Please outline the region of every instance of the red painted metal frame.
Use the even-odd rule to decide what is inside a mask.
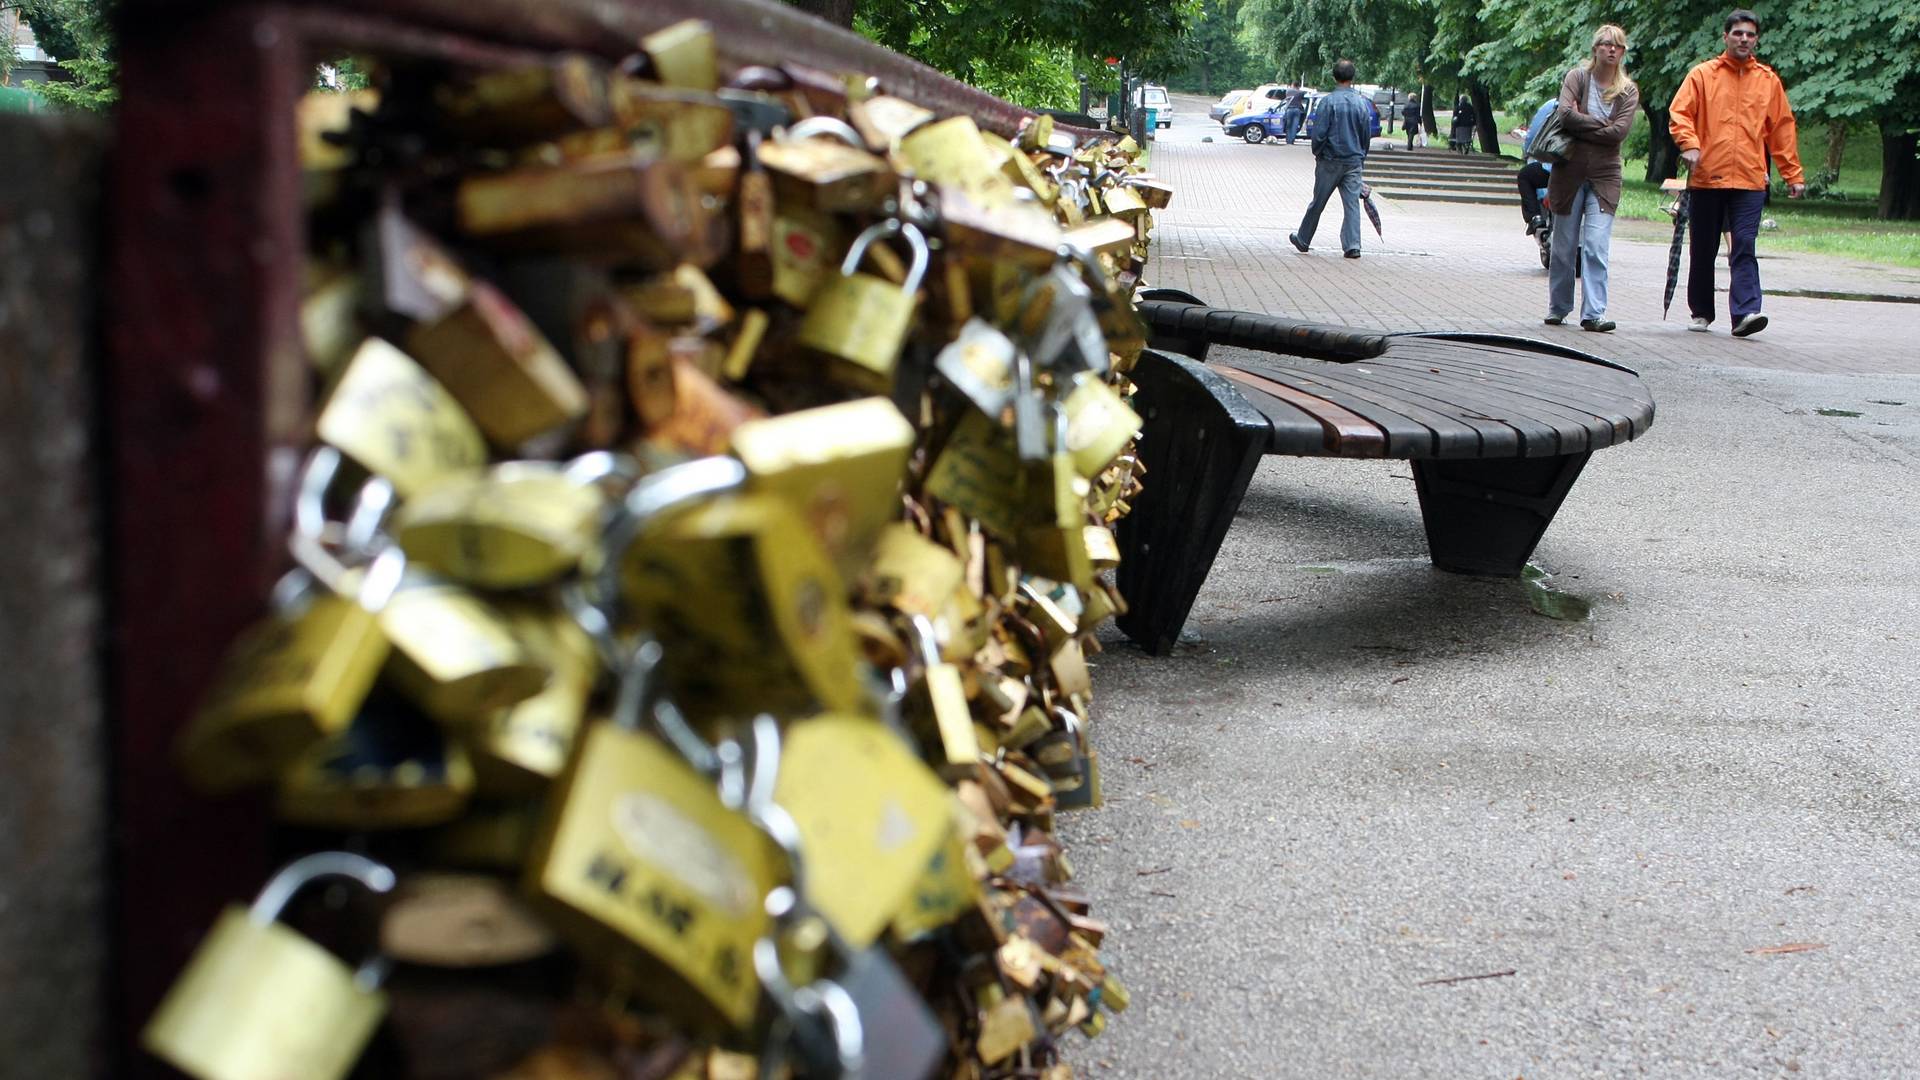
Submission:
[[[293,111],[317,58],[350,50],[429,56],[482,67],[527,60],[550,48],[623,56],[643,34],[688,17],[714,23],[726,68],[775,60],[876,75],[883,89],[944,113],[968,113],[988,129],[1011,135],[1029,113],[772,0],[345,0],[263,4],[122,0],[122,96],[110,176],[104,446],[109,464],[107,565],[112,589],[108,687],[115,754],[115,1076],[154,1075],[160,1067],[132,1051],[136,1034],[222,904],[251,894],[267,873],[266,815],[258,805],[208,802],[184,788],[170,750],[230,639],[260,612],[272,581],[281,571],[288,491],[309,426],[308,381],[296,332],[304,240]]]

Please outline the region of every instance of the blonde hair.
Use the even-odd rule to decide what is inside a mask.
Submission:
[[[1611,104],[1622,92],[1635,85],[1625,71],[1624,55],[1627,45],[1627,35],[1623,28],[1614,24],[1606,24],[1599,27],[1593,34],[1588,58],[1583,62],[1583,67],[1591,72],[1593,65],[1592,49],[1602,44],[1618,44],[1622,50],[1622,57],[1611,82],[1602,88],[1602,100]]]

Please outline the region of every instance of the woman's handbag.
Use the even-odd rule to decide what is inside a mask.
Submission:
[[[1538,131],[1530,133],[1526,157],[1549,164],[1559,164],[1564,162],[1573,140],[1564,125],[1564,108],[1556,108],[1540,123]]]

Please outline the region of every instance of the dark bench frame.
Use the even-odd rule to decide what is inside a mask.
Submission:
[[[1337,365],[1385,357],[1397,343],[1422,339],[1549,355],[1634,376],[1631,369],[1581,351],[1529,339],[1473,333],[1392,334],[1302,323],[1259,314],[1208,308],[1173,290],[1153,290],[1140,306],[1151,333],[1150,348],[1130,375],[1139,388],[1135,404],[1144,421],[1140,449],[1146,487],[1118,531],[1122,555],[1117,581],[1129,609],[1118,621],[1123,632],[1153,655],[1170,651],[1227,533],[1260,458],[1266,454],[1398,458],[1411,463],[1433,564],[1456,573],[1518,577],[1593,450],[1642,435],[1653,419],[1653,402],[1636,380],[1607,379],[1636,393],[1617,393],[1618,414],[1593,415],[1577,426],[1564,418],[1567,408],[1543,404],[1542,412],[1561,412],[1560,427],[1576,433],[1563,444],[1550,428],[1516,416],[1510,442],[1497,446],[1390,444],[1358,414],[1343,428],[1340,407],[1324,398],[1323,386],[1289,385],[1286,368],[1226,367],[1231,376],[1203,363],[1210,345],[1234,346],[1329,362],[1329,380],[1340,377]],[[1259,394],[1291,402],[1291,395],[1318,408],[1317,421],[1282,427],[1252,403],[1235,381]],[[1431,374],[1406,375],[1461,397],[1484,391],[1484,384],[1429,368]],[[1406,404],[1389,403],[1411,414],[1424,409],[1409,392]]]

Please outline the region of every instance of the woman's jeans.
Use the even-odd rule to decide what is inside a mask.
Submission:
[[[1581,317],[1582,321],[1603,319],[1606,310],[1608,258],[1614,215],[1603,211],[1589,184],[1582,184],[1575,195],[1569,213],[1555,212],[1549,271],[1549,314],[1567,315],[1573,308],[1576,253],[1582,294]]]

